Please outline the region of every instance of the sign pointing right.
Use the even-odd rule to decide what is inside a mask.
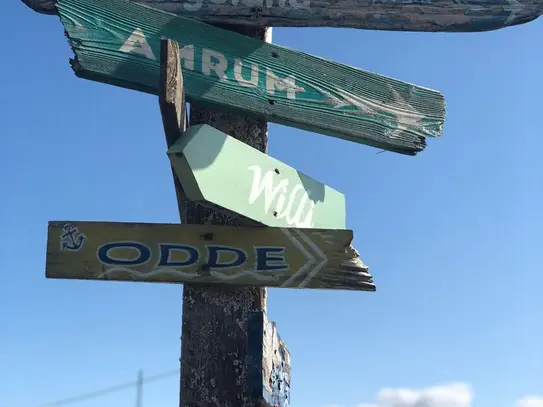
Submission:
[[[164,224],[109,222],[57,222],[49,222],[47,243],[46,278],[202,284],[223,284],[294,288],[375,291],[375,286],[368,268],[362,261],[359,254],[352,246],[353,230],[313,229],[262,227],[240,227],[188,224]]]

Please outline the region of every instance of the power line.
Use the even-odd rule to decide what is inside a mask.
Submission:
[[[136,381],[131,382],[103,389],[80,395],[60,400],[55,402],[43,404],[38,407],[56,407],[79,402],[122,390],[135,387],[141,384],[159,380],[179,374],[179,369],[165,372],[146,378],[140,378]]]

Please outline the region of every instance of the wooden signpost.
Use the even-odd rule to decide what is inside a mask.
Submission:
[[[254,221],[268,226],[341,229],[345,229],[345,199],[344,195],[271,157],[208,125],[196,125],[188,128],[173,146],[168,151],[171,163],[188,199],[229,210]]]
[[[103,222],[64,222],[49,223],[46,265],[46,277],[51,278],[204,284],[223,284],[292,288],[307,288],[376,291],[371,276],[351,244],[353,236],[352,230],[242,227],[203,225],[125,223]]]
[[[543,2],[539,0],[467,0],[461,1],[447,0],[214,0],[135,0],[135,2],[209,23],[222,24],[234,24],[256,26],[335,27],[398,31],[455,32],[474,32],[494,30],[533,21],[543,13]],[[56,14],[55,0],[22,0],[25,4],[37,11],[48,14]]]
[[[158,87],[160,38],[165,37],[178,41],[179,45],[187,100],[205,102],[216,107],[239,111],[271,121],[399,153],[413,155],[425,148],[425,137],[437,137],[441,135],[445,116],[444,98],[439,92],[271,44],[192,20],[156,10],[125,0],[58,0],[57,6],[71,46],[76,56],[72,66],[77,76],[158,95]]]
[[[336,26],[399,30],[458,31],[489,30],[533,20],[541,13],[535,1],[511,0],[495,6],[488,0],[459,2],[442,0],[407,3],[387,0],[361,2],[320,0],[261,0],[261,6],[242,0],[136,0],[156,7],[150,8],[125,0],[22,0],[39,12],[59,14],[75,56],[72,66],[77,76],[158,95],[182,225],[103,222],[50,222],[48,233],[46,277],[53,278],[184,283],[183,297],[180,407],[212,406],[231,407],[290,407],[290,354],[273,323],[266,318],[266,287],[302,288],[376,291],[372,277],[352,246],[353,232],[345,229],[345,200],[343,195],[267,155],[267,120],[403,154],[414,155],[425,148],[425,138],[441,136],[445,110],[443,96],[438,92],[267,43],[268,25]],[[237,24],[228,31],[201,22]],[[191,103],[190,124],[185,113],[185,95]],[[180,12],[184,18],[164,11]]]

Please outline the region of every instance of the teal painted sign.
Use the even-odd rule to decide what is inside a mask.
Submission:
[[[345,229],[345,199],[344,195],[271,157],[206,124],[189,127],[178,140],[168,151],[170,161],[188,199],[221,207],[268,226],[287,227]]]
[[[439,92],[292,50],[182,17],[160,11],[124,0],[58,0],[57,7],[71,46],[77,56],[71,64],[77,76],[154,94],[158,93],[160,38],[165,37],[179,42],[186,95],[189,102],[196,100],[262,117],[266,120],[400,153],[413,155],[425,148],[425,138],[441,136],[445,114],[444,98]]]

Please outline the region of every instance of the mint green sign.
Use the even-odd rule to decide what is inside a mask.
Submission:
[[[179,41],[187,101],[201,101],[223,108],[229,108],[262,117],[266,120],[400,153],[413,155],[425,148],[425,137],[441,136],[445,113],[444,98],[439,92],[275,45],[193,20],[160,11],[125,0],[58,0],[57,7],[71,46],[77,56],[72,65],[76,74],[80,77],[103,82],[158,95],[160,38],[164,37]]]
[[[187,197],[191,200],[215,205],[237,213],[268,226],[331,229],[345,229],[345,199],[344,195],[277,160],[208,125],[190,126],[168,151],[170,161]]]

